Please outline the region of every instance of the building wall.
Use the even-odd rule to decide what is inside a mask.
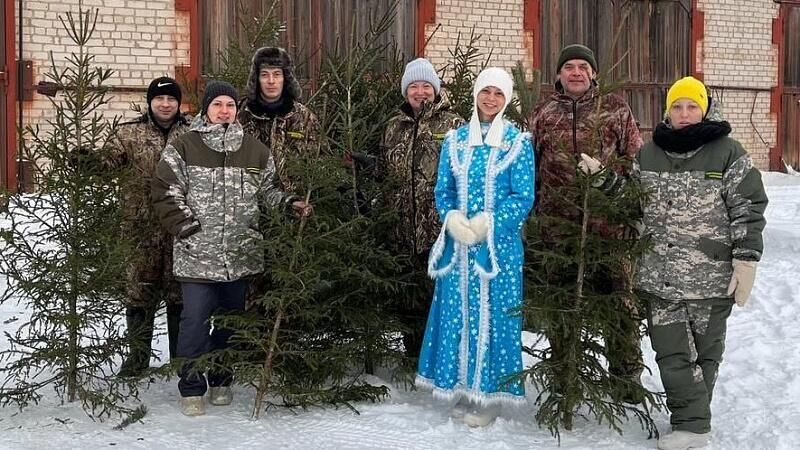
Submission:
[[[776,145],[777,119],[776,114],[770,114],[770,88],[777,85],[779,61],[777,45],[772,45],[772,20],[778,16],[780,5],[770,0],[699,0],[698,7],[705,15],[705,36],[698,44],[698,69],[703,72],[705,83],[710,86],[719,86],[723,89],[713,89],[711,94],[722,100],[724,117],[730,121],[733,129],[732,136],[741,142],[753,158],[758,167],[766,170],[769,165],[769,148]]]
[[[532,65],[533,53],[529,47],[531,40],[523,30],[523,15],[524,5],[522,0],[485,0],[480,2],[468,0],[436,0],[436,23],[424,26],[426,39],[433,34],[424,50],[425,56],[439,69],[445,66],[451,58],[449,51],[455,48],[461,32],[460,42],[468,41],[473,26],[476,35],[482,35],[478,45],[482,53],[486,54],[492,48],[491,65],[511,69],[518,61],[522,61],[529,70]]]
[[[127,119],[134,117],[138,114],[130,109],[132,104],[145,105],[145,92],[150,80],[163,75],[174,76],[175,66],[189,64],[189,24],[188,13],[175,12],[175,0],[82,0],[84,9],[91,8],[99,11],[95,32],[87,48],[88,52],[95,56],[95,64],[115,71],[106,84],[112,86],[124,88],[128,91],[111,92],[111,100],[102,112],[110,119],[117,115]],[[53,69],[48,52],[52,52],[56,67],[63,68],[67,66],[66,57],[77,48],[67,33],[58,17],[66,18],[66,12],[78,13],[78,0],[26,0],[22,11],[23,59],[33,61],[33,84],[50,79],[45,75]],[[52,118],[52,109],[49,99],[42,95],[34,94],[34,99],[24,103],[24,118],[26,123],[36,123],[46,128],[46,121]]]

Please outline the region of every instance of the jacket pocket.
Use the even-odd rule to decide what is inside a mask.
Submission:
[[[699,237],[698,249],[704,254],[714,261],[732,261],[732,247],[724,243],[704,237]]]

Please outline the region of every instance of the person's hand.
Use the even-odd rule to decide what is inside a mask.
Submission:
[[[754,283],[757,263],[754,261],[746,261],[734,259],[732,263],[733,267],[733,273],[727,291],[727,295],[734,295],[735,302],[739,307],[743,307],[747,302],[750,296]]]
[[[298,200],[291,203],[293,213],[298,217],[307,217],[311,216],[313,212],[313,208],[311,204],[301,200]]]
[[[447,227],[446,225],[447,231],[456,241],[467,245],[471,245],[477,242],[477,236],[470,226],[470,222],[462,212],[457,210],[453,210],[448,214]]]
[[[470,225],[470,229],[475,233],[476,237],[476,242],[481,242],[485,240],[487,235],[488,229],[488,214],[484,212],[480,212],[474,216],[469,220]]]
[[[603,168],[601,163],[599,160],[584,153],[581,153],[581,160],[578,164],[578,168],[586,175],[592,175],[598,172]]]

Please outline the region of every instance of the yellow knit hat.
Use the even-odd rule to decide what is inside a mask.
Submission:
[[[706,114],[709,102],[706,87],[702,82],[691,76],[687,76],[675,82],[670,88],[667,94],[666,103],[666,109],[668,112],[673,103],[679,99],[684,98],[692,100],[699,105],[704,115]]]

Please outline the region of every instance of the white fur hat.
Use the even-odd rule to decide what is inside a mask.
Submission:
[[[492,67],[484,70],[479,74],[475,82],[473,90],[473,97],[474,105],[472,117],[470,121],[469,138],[469,146],[480,146],[486,144],[495,147],[500,147],[503,139],[504,120],[503,116],[505,110],[512,98],[513,92],[513,81],[510,75],[506,70],[496,67]],[[479,92],[483,89],[490,86],[498,88],[505,96],[506,102],[495,117],[491,124],[485,140],[485,142],[482,136],[478,111],[478,104],[477,97]]]

